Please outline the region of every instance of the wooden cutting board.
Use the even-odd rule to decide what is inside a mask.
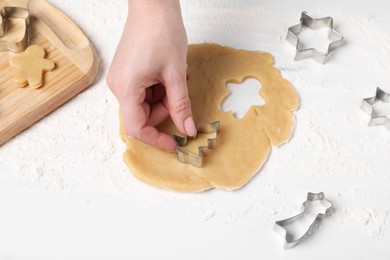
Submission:
[[[4,6],[13,6],[27,8],[30,13],[31,24],[28,30],[29,36],[29,45],[41,45],[45,50],[47,59],[54,61],[56,67],[53,71],[45,73],[43,86],[37,90],[28,86],[24,88],[17,88],[12,80],[17,70],[9,65],[9,59],[16,54],[9,52],[0,52],[0,146],[4,143],[66,102],[90,85],[96,77],[98,70],[98,60],[91,44],[80,28],[59,10],[44,0],[0,0],[0,9]],[[18,26],[23,28],[18,32],[23,32],[24,21],[20,18],[10,18],[8,31],[16,31]]]

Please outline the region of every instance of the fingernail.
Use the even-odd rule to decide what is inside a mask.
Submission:
[[[197,132],[197,130],[193,119],[192,116],[189,116],[184,122],[184,127],[186,132],[188,136],[192,136],[190,137],[196,136]]]
[[[177,151],[177,149],[173,150],[169,149],[167,149],[164,151],[171,153],[176,153]]]
[[[175,145],[176,146],[172,146],[166,149],[167,152],[174,153],[177,151],[177,146]]]

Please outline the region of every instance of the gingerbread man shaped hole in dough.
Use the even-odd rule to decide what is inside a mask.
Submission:
[[[16,68],[17,71],[14,77],[14,82],[17,87],[24,87],[28,85],[34,88],[38,88],[42,86],[43,82],[43,76],[44,72],[51,71],[56,67],[53,61],[43,58],[45,57],[45,53],[44,49],[40,46],[36,45],[32,45],[23,52],[14,56],[14,57],[10,59],[10,65]]]

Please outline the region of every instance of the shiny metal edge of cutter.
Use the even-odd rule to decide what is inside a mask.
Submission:
[[[323,192],[317,193],[310,193],[310,191],[307,195],[307,200],[302,204],[303,211],[299,214],[290,218],[284,219],[285,220],[276,221],[274,227],[274,231],[280,235],[284,238],[284,243],[283,248],[288,249],[292,248],[301,242],[321,219],[324,216],[328,213],[333,206],[331,202],[325,199],[325,196]],[[295,239],[293,235],[286,230],[286,226],[298,221],[307,214],[310,214],[312,210],[311,205],[312,201],[320,201],[325,208],[324,212],[318,212],[315,216],[314,220],[303,235],[300,237]]]
[[[176,156],[179,161],[183,163],[187,163],[199,168],[203,167],[203,159],[206,155],[205,151],[209,149],[213,149],[217,148],[217,141],[220,129],[220,121],[217,121],[209,123],[202,123],[197,125],[197,133],[215,133],[216,134],[215,138],[209,138],[207,141],[208,146],[198,146],[198,154],[193,154],[185,151],[185,147],[189,141],[187,140],[196,139],[196,136],[194,137],[183,136],[175,134],[173,137],[177,144],[177,149]]]
[[[390,94],[385,92],[380,88],[378,87],[376,91],[376,95],[373,97],[363,99],[361,106],[361,109],[365,112],[370,116],[370,120],[368,124],[368,126],[376,126],[381,125],[386,127],[386,129],[390,131],[390,118],[383,116],[378,115],[377,111],[375,110],[374,105],[378,102],[390,103]]]
[[[343,36],[333,28],[333,17],[327,17],[316,19],[314,19],[307,14],[306,12],[302,12],[299,24],[289,27],[286,40],[296,47],[295,60],[299,60],[307,58],[311,58],[315,59],[318,63],[325,64],[329,59],[329,55],[332,50],[338,46],[342,44]],[[298,36],[301,31],[303,26],[307,27],[311,29],[328,28],[329,31],[328,38],[333,41],[328,45],[328,50],[324,53],[314,48],[300,49],[299,45],[300,41]]]
[[[30,25],[30,15],[28,9],[22,8],[20,7],[6,6],[0,9],[0,52],[6,51],[17,52],[21,52],[25,50],[28,44],[28,38],[29,40],[28,32],[28,28]],[[13,41],[5,41],[1,39],[7,34],[7,29],[8,29],[6,25],[9,18],[20,18],[25,20],[25,31],[23,36],[19,40]]]

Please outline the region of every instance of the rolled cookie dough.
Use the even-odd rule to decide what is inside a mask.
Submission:
[[[277,146],[289,140],[293,132],[294,120],[293,111],[297,109],[299,102],[297,94],[289,82],[281,77],[280,72],[273,65],[273,58],[270,54],[262,52],[239,50],[214,44],[189,45],[188,52],[188,86],[195,122],[209,122],[217,120],[221,121],[221,127],[217,149],[209,151],[208,155],[205,159],[203,168],[198,168],[191,165],[179,163],[174,154],[159,150],[127,137],[121,126],[121,133],[128,149],[124,154],[124,159],[134,176],[147,183],[158,187],[182,191],[198,192],[213,188],[229,190],[240,188],[246,183],[257,173],[264,163],[272,147]],[[228,96],[229,92],[226,86],[227,82],[240,83],[247,78],[255,78],[263,84],[258,94],[265,100],[264,106],[252,106],[242,119],[236,119],[231,112],[221,112],[220,103]],[[158,126],[158,129],[171,135],[178,133],[170,119]]]

